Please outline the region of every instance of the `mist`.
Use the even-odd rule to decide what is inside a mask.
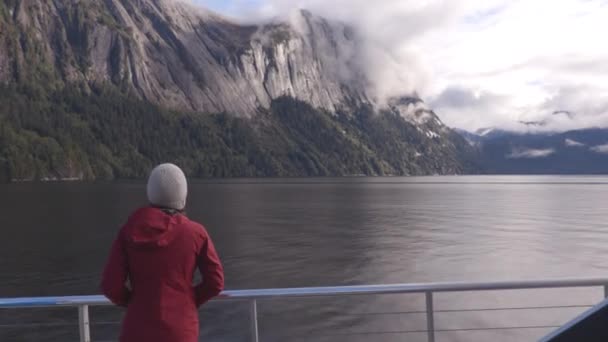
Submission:
[[[319,16],[344,23],[354,28],[360,38],[361,46],[356,57],[360,66],[371,84],[373,94],[380,104],[392,97],[410,95],[414,93],[425,94],[432,79],[432,69],[427,63],[416,42],[435,29],[449,24],[455,20],[462,9],[459,1],[423,1],[417,2],[398,0],[385,0],[380,4],[364,0],[335,0],[331,1],[315,0],[294,1],[290,0],[270,0],[253,17],[269,18],[274,17],[286,17],[295,10],[306,9]]]
[[[357,63],[350,63],[369,80],[369,91],[380,106],[393,97],[416,94],[431,106],[447,125],[472,131],[482,128],[493,127],[518,131],[540,130],[555,131],[593,127],[608,127],[608,69],[604,62],[608,57],[608,48],[598,33],[608,29],[608,4],[601,0],[526,1],[522,0],[427,0],[418,1],[398,0],[234,0],[222,2],[222,12],[244,23],[260,23],[275,20],[292,21],[298,9],[307,9],[316,15],[352,26],[360,39],[360,45],[349,58]],[[542,126],[532,127],[520,123],[529,121],[543,122]],[[553,116],[558,111],[572,112],[570,117]],[[213,0],[197,0],[204,5]]]
[[[352,73],[363,73],[368,81],[370,93],[377,104],[382,105],[390,98],[413,94],[428,95],[433,78],[432,69],[417,43],[434,30],[453,24],[465,8],[460,0],[443,1],[435,0],[418,2],[397,0],[385,0],[381,3],[359,0],[335,0],[331,1],[313,0],[294,1],[290,0],[269,0],[253,4],[249,1],[237,1],[233,3],[229,12],[242,23],[260,23],[272,21],[290,21],[297,29],[297,12],[304,8],[317,16],[352,27],[357,36],[358,45],[354,56],[349,56],[349,60],[342,63],[358,67],[359,70],[351,70]]]

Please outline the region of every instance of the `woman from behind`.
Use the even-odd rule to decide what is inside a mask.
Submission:
[[[115,304],[127,308],[122,327],[120,342],[197,342],[199,333],[198,308],[221,292],[224,286],[223,269],[211,239],[203,226],[188,219],[184,213],[187,195],[187,180],[181,169],[173,164],[161,164],[151,172],[147,187],[147,194],[150,205],[134,212],[120,231],[113,244],[108,261],[103,272],[101,288],[104,294]],[[202,282],[193,287],[194,272],[197,268],[202,275]]]

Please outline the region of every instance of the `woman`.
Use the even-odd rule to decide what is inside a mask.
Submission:
[[[104,270],[101,287],[103,292],[114,304],[127,308],[120,337],[120,342],[197,342],[199,333],[198,308],[223,290],[224,282],[223,269],[212,242],[203,226],[188,219],[184,213],[187,194],[187,181],[181,169],[172,164],[163,164],[153,170],[148,180],[147,193],[150,206],[138,210],[131,216],[114,241],[109,259]],[[201,273],[203,280],[199,285],[193,287],[193,276],[197,267]]]

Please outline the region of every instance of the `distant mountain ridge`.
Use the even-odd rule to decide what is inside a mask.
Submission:
[[[522,133],[487,129],[482,131],[483,135],[472,133],[463,133],[469,142],[479,148],[480,154],[479,162],[484,173],[500,174],[608,174],[608,129],[596,128],[591,128],[555,133],[550,132],[528,133]]]

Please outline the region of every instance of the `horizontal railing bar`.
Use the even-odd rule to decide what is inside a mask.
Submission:
[[[93,295],[91,296],[74,296],[52,297],[37,297],[15,298],[10,298],[0,299],[0,308],[40,308],[63,307],[74,307],[83,305],[96,306],[106,306],[111,304],[106,297],[98,295]]]
[[[446,283],[412,284],[379,285],[361,286],[323,287],[299,288],[271,289],[225,291],[214,300],[243,300],[326,296],[363,295],[423,293],[488,291],[501,290],[523,290],[561,288],[587,287],[602,286],[608,284],[608,278],[594,278],[592,279],[573,279],[506,282],[474,283]],[[62,297],[9,298],[0,299],[0,308],[48,307],[75,306],[83,305],[96,306],[110,305],[109,301],[103,296],[69,296]]]
[[[608,283],[608,278],[603,278],[599,279],[577,279],[534,281],[510,282],[478,283],[447,283],[413,284],[380,285],[362,286],[327,287],[303,288],[279,289],[246,290],[240,291],[227,291],[221,296],[225,298],[260,299],[264,298],[291,297],[331,296],[352,295],[402,294],[412,293],[441,292],[461,292],[507,290],[538,289],[585,287],[602,286]]]

